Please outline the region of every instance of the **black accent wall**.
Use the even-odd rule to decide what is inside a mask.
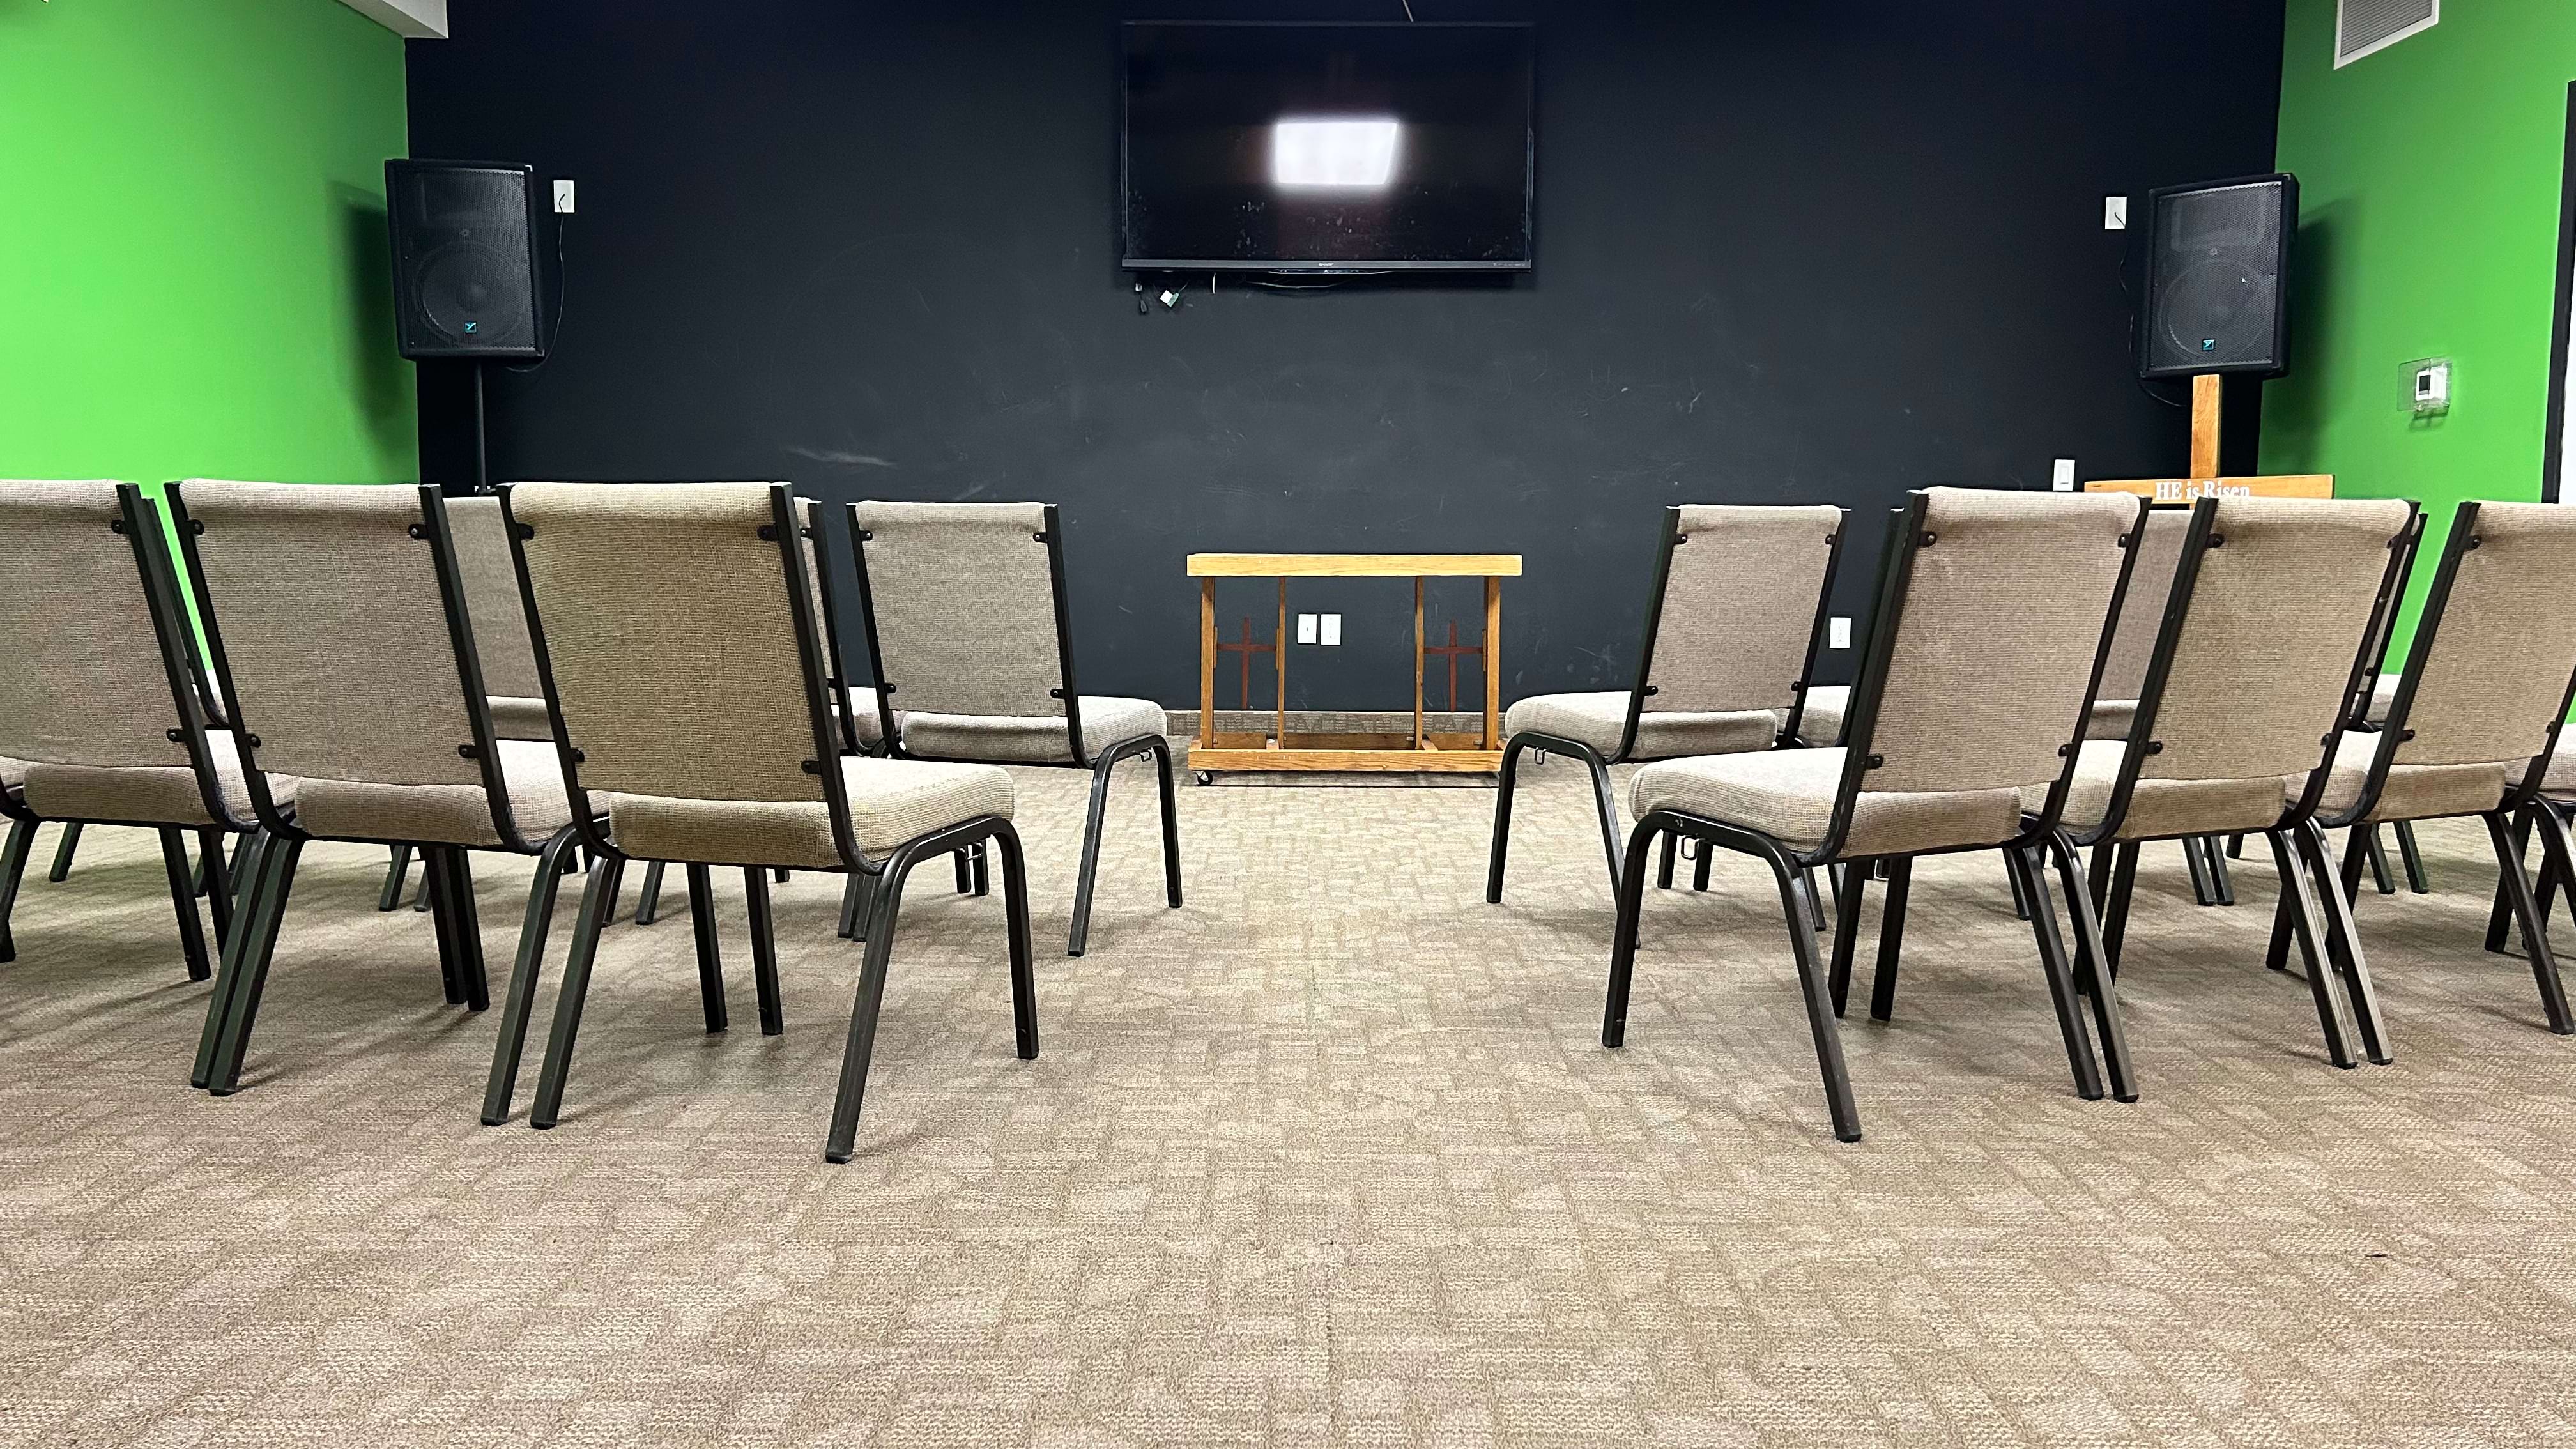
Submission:
[[[1519,551],[1528,573],[1505,587],[1505,694],[1627,686],[1663,504],[1836,501],[1858,511],[1837,602],[1862,610],[1887,507],[1932,482],[2045,488],[2052,457],[2075,456],[2088,476],[2158,476],[2184,468],[2188,419],[2132,375],[2133,237],[2101,229],[2102,196],[2271,168],[2281,55],[2281,7],[2234,0],[1752,3],[1412,0],[1417,17],[1539,20],[1537,269],[1522,279],[1366,280],[1295,292],[1202,275],[1149,279],[1186,295],[1145,315],[1116,257],[1116,21],[1121,18],[1402,18],[1397,0],[1126,4],[765,0],[454,0],[452,41],[410,44],[413,155],[526,162],[579,183],[557,353],[537,370],[488,374],[493,478],[790,479],[823,499],[1051,500],[1063,505],[1082,690],[1196,703],[1194,550]],[[1295,651],[1291,707],[1409,707],[1410,585],[1356,580],[1298,585],[1294,607],[1346,613],[1345,645]],[[471,478],[471,396],[456,365],[422,365],[423,477]],[[1231,584],[1219,598],[1226,631],[1266,636],[1277,602],[1266,584]],[[1479,629],[1475,585],[1433,582],[1430,628]],[[2251,470],[2255,394],[2232,391],[2230,468]]]

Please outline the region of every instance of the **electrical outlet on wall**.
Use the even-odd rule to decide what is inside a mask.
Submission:
[[[2076,486],[2076,460],[2068,458],[2060,458],[2053,461],[2051,486],[2054,491],[2074,491]]]
[[[1318,616],[1310,613],[1300,613],[1296,619],[1296,642],[1303,645],[1312,645],[1317,642],[1318,630]]]
[[[1326,613],[1321,616],[1321,644],[1325,646],[1339,646],[1342,638],[1342,616],[1337,613]]]
[[[1852,619],[1847,616],[1832,616],[1829,621],[1829,634],[1828,647],[1835,650],[1845,650],[1851,647],[1851,631]]]
[[[576,191],[574,179],[557,178],[552,182],[553,210],[559,214],[570,214],[576,211]]]

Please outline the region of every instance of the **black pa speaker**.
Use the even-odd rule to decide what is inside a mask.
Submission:
[[[2295,176],[2279,173],[2220,183],[2160,189],[2149,195],[2148,252],[2139,332],[2141,376],[2158,378],[2214,373],[2280,374],[2287,368],[2285,282],[2289,243],[2297,218],[2298,188]]]
[[[545,354],[537,263],[535,180],[530,167],[391,159],[386,168],[399,350],[408,359],[538,359]]]

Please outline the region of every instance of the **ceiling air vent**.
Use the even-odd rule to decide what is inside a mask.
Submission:
[[[2335,65],[2338,69],[2434,26],[2440,19],[2440,0],[2338,0]]]

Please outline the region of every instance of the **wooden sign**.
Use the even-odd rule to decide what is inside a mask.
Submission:
[[[2334,475],[2285,475],[2184,479],[2131,480],[2093,480],[2084,484],[2087,492],[2119,492],[2145,497],[2162,506],[2187,506],[2204,497],[2333,498]]]

